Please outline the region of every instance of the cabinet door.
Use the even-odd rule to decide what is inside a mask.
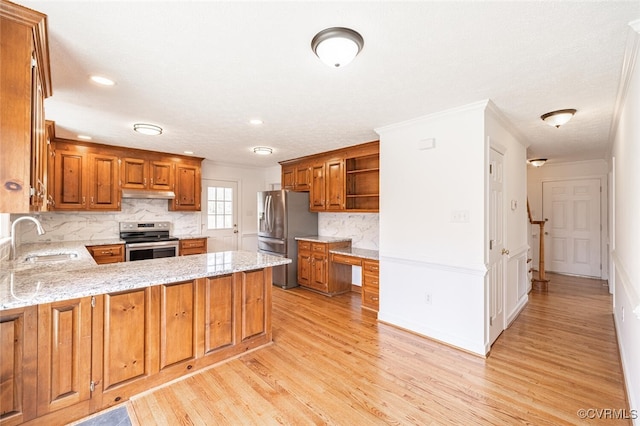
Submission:
[[[325,164],[323,163],[313,165],[311,170],[312,178],[310,193],[310,211],[325,211],[325,195],[326,191],[325,184]]]
[[[170,162],[160,161],[154,161],[149,162],[150,172],[150,189],[159,190],[173,190],[173,176],[174,164]]]
[[[270,306],[270,299],[271,283],[266,283],[264,270],[256,270],[238,273],[241,284],[240,298],[241,326],[241,342],[258,335],[266,333],[271,327],[267,323],[268,317],[267,315],[268,311],[267,306]]]
[[[344,195],[345,191],[344,162],[342,159],[327,161],[325,169],[326,171],[325,179],[326,187],[326,210],[330,210],[337,211],[345,209],[345,199]]]
[[[184,165],[178,165],[176,168],[176,189],[175,187],[176,196],[172,204],[172,210],[191,211],[199,211],[200,209],[201,186],[200,167],[198,166]]]
[[[148,164],[147,160],[136,158],[121,158],[121,188],[140,189],[147,189],[148,175]]]
[[[38,403],[37,412],[39,416],[88,400],[92,396],[90,391],[92,352],[92,318],[91,297],[51,303],[38,306]]]
[[[311,186],[312,174],[311,166],[306,163],[296,165],[295,170],[295,190],[300,191],[309,191]]]
[[[53,200],[53,208],[56,210],[84,210],[86,207],[86,184],[85,177],[87,174],[87,162],[86,153],[78,150],[68,149],[56,149],[54,153]]]
[[[309,252],[298,252],[298,256],[297,259],[298,263],[297,280],[299,285],[305,286],[309,286],[311,281],[311,257]]]
[[[203,299],[204,307],[204,355],[226,347],[231,346],[236,343],[236,337],[234,331],[237,329],[234,302],[234,283],[232,275],[204,279]]]
[[[37,306],[14,309],[0,312],[0,417],[2,424],[13,425],[20,424],[36,416],[36,404],[37,378]]]
[[[120,191],[118,185],[119,177],[118,157],[113,155],[99,154],[89,154],[89,167],[90,173],[88,181],[89,191],[88,190],[89,200],[88,208],[94,210],[120,210]]]
[[[312,256],[312,277],[310,285],[311,287],[324,292],[328,292],[328,270],[327,265],[328,263],[326,255],[315,253]]]
[[[152,362],[157,353],[157,314],[152,308],[151,293],[152,287],[124,292],[104,295],[103,340],[103,396],[108,397],[106,405],[118,402],[127,396],[118,394],[122,389],[118,386],[126,382],[131,384],[138,380],[142,380],[157,371],[157,365]],[[111,393],[115,394],[112,398]]]
[[[160,314],[159,340],[160,370],[179,362],[195,358],[196,354],[195,341],[196,325],[195,327],[196,286],[195,281],[188,281],[174,284],[160,285]]]
[[[295,166],[282,166],[282,188],[285,189],[294,190],[296,185],[295,172]]]
[[[43,88],[39,72],[37,67],[32,67],[32,119],[31,142],[31,183],[32,193],[30,201],[30,209],[33,211],[47,211],[47,167],[48,155],[47,144],[48,140],[46,130],[44,115],[44,97]]]

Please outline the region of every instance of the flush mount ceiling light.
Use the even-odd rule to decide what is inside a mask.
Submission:
[[[249,120],[249,123],[256,126],[261,125],[263,124],[263,120],[259,119],[253,119]]]
[[[343,67],[352,61],[358,54],[362,50],[364,43],[362,36],[357,32],[348,28],[338,27],[332,27],[321,31],[311,40],[311,46],[314,53],[326,64],[332,67]]]
[[[547,159],[545,158],[540,158],[538,159],[532,159],[528,161],[532,166],[536,167],[540,167],[546,163]]]
[[[566,124],[573,116],[576,112],[576,109],[563,109],[561,110],[553,111],[542,115],[541,119],[551,126],[558,128],[562,125]]]
[[[163,130],[162,128],[156,125],[150,124],[138,123],[133,125],[133,128],[136,132],[147,135],[158,135],[162,134]]]
[[[92,75],[90,78],[92,81],[98,84],[106,86],[111,86],[116,85],[114,81],[108,78],[102,76],[96,75]]]
[[[255,147],[252,149],[255,154],[262,155],[267,155],[272,154],[273,150],[273,149],[269,147],[259,146],[260,147]]]

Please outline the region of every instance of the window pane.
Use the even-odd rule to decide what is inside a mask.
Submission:
[[[215,214],[215,202],[211,201],[208,201],[207,211],[209,215],[214,214]]]
[[[225,188],[225,200],[230,201],[232,201],[233,197],[233,193],[232,188]]]
[[[232,207],[233,207],[231,202],[225,202],[224,205],[224,214],[229,215],[233,214],[232,213]]]
[[[216,190],[216,199],[219,200],[223,200],[224,198],[224,188],[220,187],[217,187]]]
[[[216,216],[216,228],[219,229],[223,229],[224,227],[224,216]]]
[[[215,199],[215,195],[216,189],[215,187],[208,187],[208,199],[210,200]]]
[[[227,215],[228,216],[224,216],[225,220],[225,228],[229,229],[232,228],[232,217]]]

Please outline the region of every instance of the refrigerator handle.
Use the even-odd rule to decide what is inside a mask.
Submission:
[[[267,194],[265,201],[265,227],[267,232],[271,232],[270,218],[271,196]]]

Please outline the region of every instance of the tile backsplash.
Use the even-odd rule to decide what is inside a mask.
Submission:
[[[23,221],[18,227],[17,237],[21,243],[38,242],[81,241],[119,238],[119,222],[132,221],[136,222],[169,221],[173,223],[172,235],[199,235],[201,231],[201,212],[176,212],[168,211],[167,200],[155,199],[123,199],[121,212],[53,212],[43,213],[32,215],[40,220],[46,232],[43,236],[37,236],[34,225]],[[17,216],[11,215],[13,221]]]
[[[319,213],[318,220],[318,235],[326,236],[347,237],[352,239],[352,247],[366,249],[379,250],[379,213]]]

